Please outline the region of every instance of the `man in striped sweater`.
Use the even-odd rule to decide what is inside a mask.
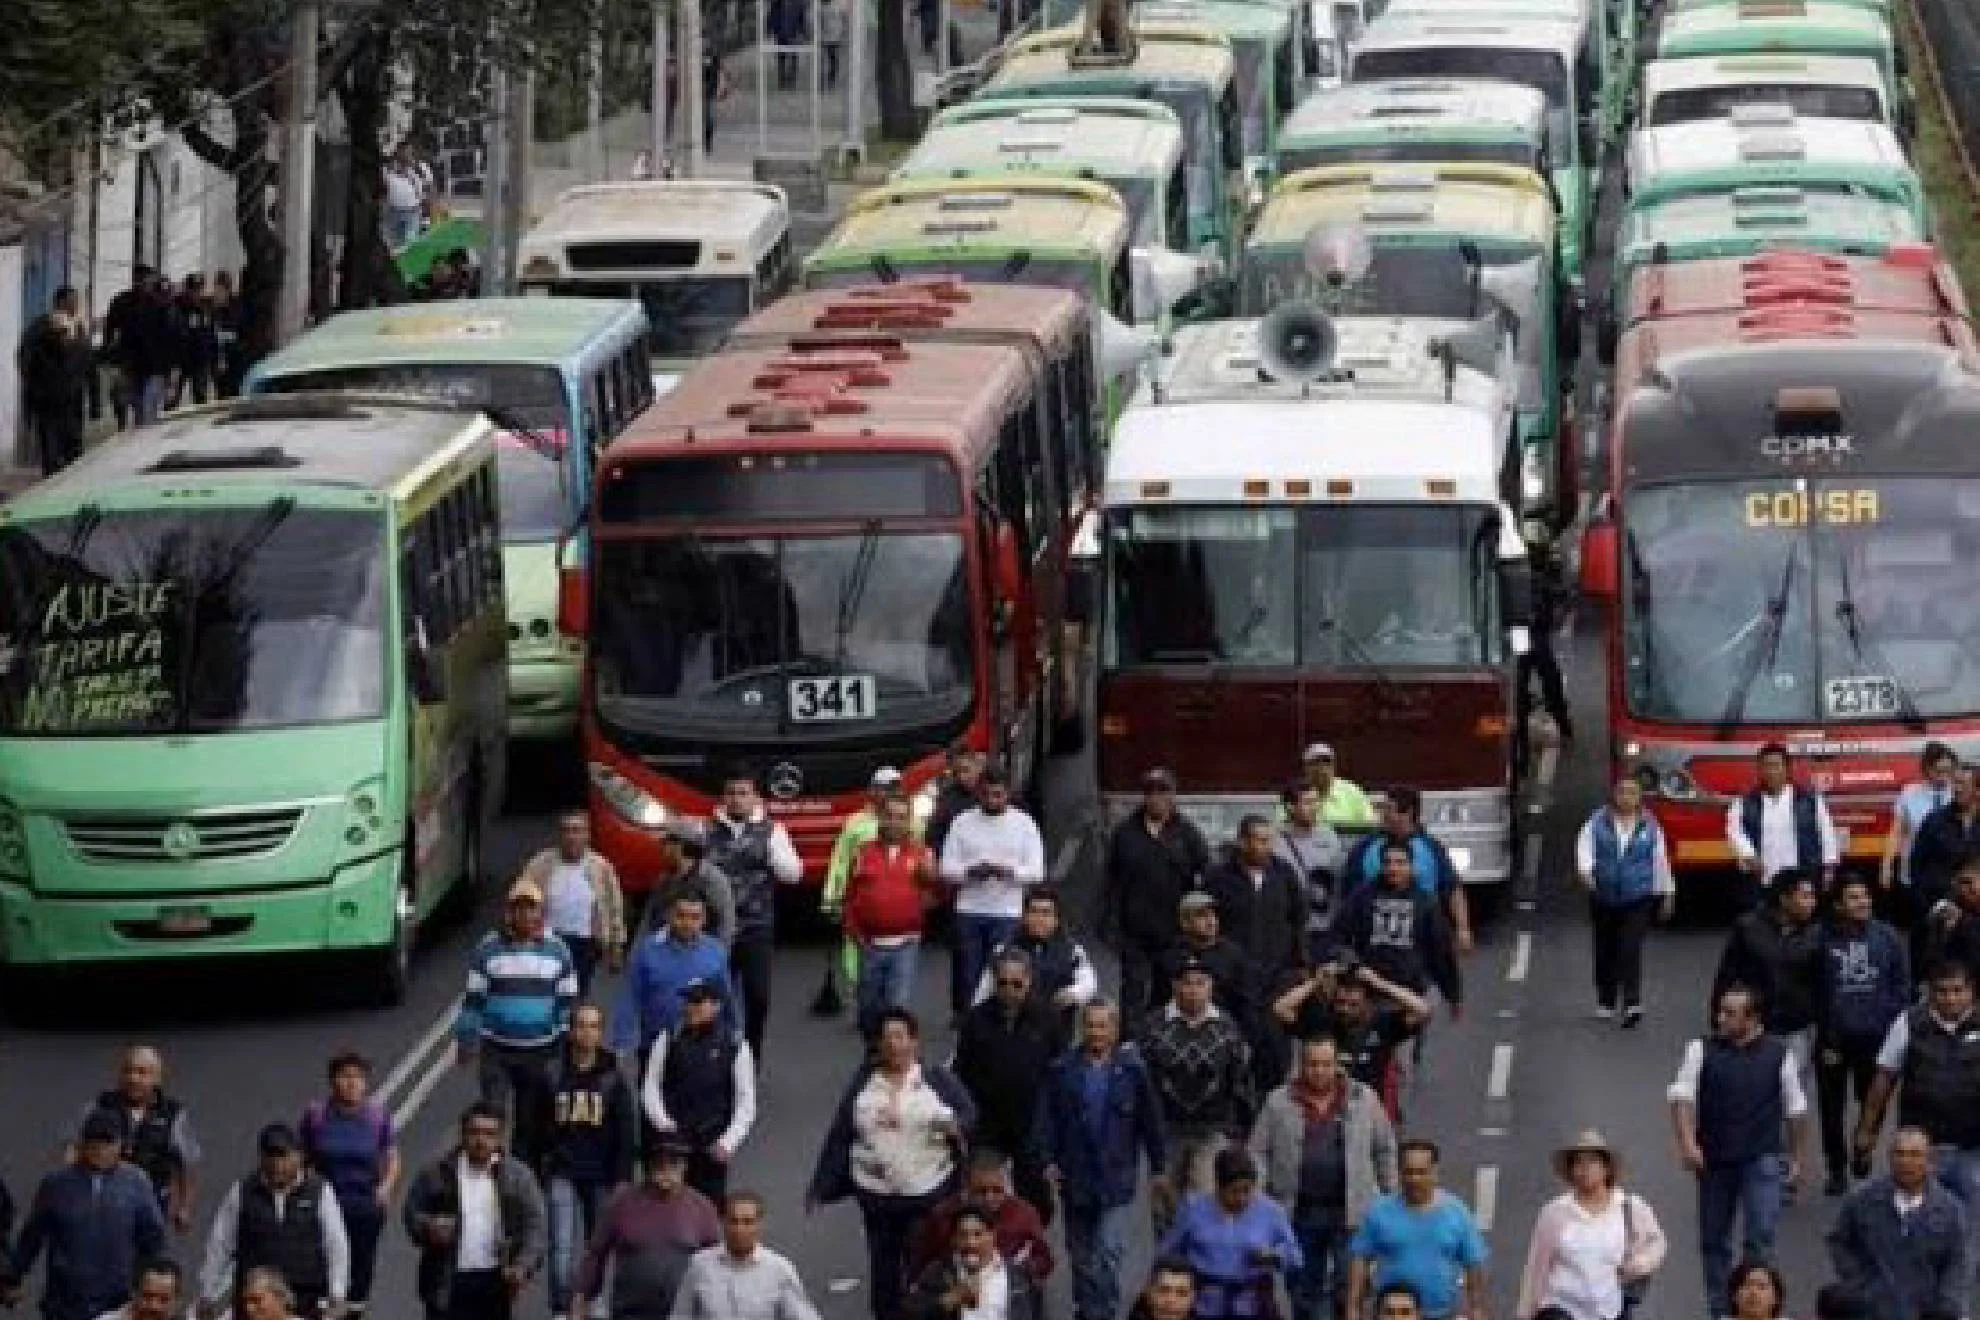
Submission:
[[[511,1148],[519,1159],[535,1168],[543,1149],[542,1126],[548,1110],[548,1069],[563,1045],[579,990],[575,963],[567,946],[546,928],[544,896],[539,884],[520,878],[509,889],[503,927],[484,937],[469,960],[463,1004],[454,1029],[461,1061],[477,1065],[481,1098],[505,1110],[512,1133]]]

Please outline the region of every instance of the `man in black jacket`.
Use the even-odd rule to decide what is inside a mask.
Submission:
[[[1350,899],[1340,919],[1340,937],[1361,961],[1388,981],[1420,993],[1435,985],[1456,1017],[1462,1009],[1462,983],[1448,922],[1441,905],[1415,884],[1413,857],[1408,844],[1390,841],[1383,844],[1378,884],[1358,890]]]
[[[682,988],[684,1008],[678,1029],[658,1036],[647,1059],[642,1086],[642,1105],[654,1136],[674,1139],[687,1153],[685,1181],[717,1206],[726,1198],[728,1170],[754,1124],[756,1113],[755,1062],[746,1038],[724,1025],[720,986],[699,978]]]
[[[1973,977],[1980,978],[1980,855],[1960,865],[1954,877],[1951,897],[1929,913],[1928,967],[1952,962],[1965,966]],[[1914,979],[1922,979],[1922,974],[1914,963]]]
[[[1166,993],[1167,979],[1157,980],[1157,963],[1176,937],[1177,906],[1184,894],[1200,883],[1210,864],[1208,844],[1200,830],[1176,809],[1176,779],[1168,769],[1154,768],[1143,775],[1144,804],[1117,825],[1110,838],[1105,867],[1103,918],[1120,952],[1122,1005],[1127,1035],[1136,1038],[1160,991]]]
[[[258,1170],[231,1187],[215,1213],[201,1277],[200,1320],[214,1320],[224,1307],[241,1316],[240,1295],[250,1273],[265,1269],[277,1270],[295,1296],[298,1315],[313,1318],[326,1308],[340,1315],[347,1295],[350,1259],[348,1240],[337,1199],[323,1178],[305,1169],[300,1138],[285,1124],[270,1124],[258,1134]]]
[[[1202,962],[1212,974],[1214,1003],[1227,1015],[1248,1026],[1254,1013],[1262,1010],[1262,983],[1257,980],[1243,950],[1222,935],[1221,919],[1213,895],[1198,889],[1185,895],[1178,904],[1179,938],[1173,938],[1157,961],[1157,972],[1163,986],[1171,986],[1183,965],[1193,960]]]
[[[404,1227],[420,1253],[416,1284],[428,1320],[509,1320],[514,1299],[542,1267],[545,1251],[545,1208],[539,1184],[524,1162],[507,1157],[502,1148],[503,1114],[485,1101],[469,1105],[461,1120],[461,1145],[421,1171],[414,1179],[403,1202]],[[463,1196],[479,1197],[480,1207],[471,1214],[464,1213]],[[494,1241],[469,1240],[492,1225]]]
[[[1816,871],[1797,867],[1778,872],[1768,884],[1766,903],[1737,920],[1722,953],[1712,988],[1712,1001],[1715,1005],[1727,989],[1738,984],[1756,991],[1763,1006],[1765,1030],[1785,1040],[1805,1076],[1812,1057],[1812,1034],[1820,1002],[1824,960],[1822,930],[1815,920],[1818,901]]]
[[[93,366],[93,354],[87,329],[80,319],[78,294],[66,285],[57,291],[49,311],[30,325],[17,352],[24,412],[34,434],[43,477],[53,475],[81,455],[84,416]]]
[[[1264,815],[1248,815],[1241,821],[1233,852],[1210,869],[1203,887],[1216,899],[1222,927],[1229,937],[1247,956],[1259,984],[1274,985],[1306,961],[1304,933],[1309,905],[1303,880],[1274,850],[1274,826]]]
[[[958,816],[977,805],[977,789],[986,761],[985,755],[960,739],[948,748],[946,770],[938,785],[934,804],[923,832],[925,843],[938,858],[950,827]]]
[[[92,1112],[105,1113],[120,1134],[123,1158],[144,1172],[157,1192],[160,1206],[174,1231],[184,1233],[191,1227],[196,1169],[202,1156],[187,1107],[164,1089],[164,1061],[156,1048],[137,1044],[127,1049],[120,1062],[117,1087],[103,1092],[83,1108],[78,1121],[85,1121]]]
[[[614,1053],[603,1047],[604,1013],[596,1004],[580,1004],[574,1011],[563,1053],[551,1063],[546,1091],[551,1108],[540,1129],[547,1134],[541,1168],[547,1198],[551,1311],[556,1316],[568,1313],[578,1257],[597,1223],[599,1212],[613,1191],[631,1181],[637,1150],[637,1106]]]
[[[956,1042],[953,1071],[977,1105],[979,1142],[1011,1155],[1014,1189],[1049,1224],[1055,1209],[1050,1182],[1044,1177],[1044,1162],[1034,1137],[1040,1078],[1066,1042],[1061,1016],[1035,993],[1035,972],[1030,958],[1021,950],[1005,948],[991,962],[992,994],[965,1012]]]
[[[1050,888],[1037,888],[1026,892],[1019,930],[1003,948],[1024,953],[1031,961],[1033,998],[1050,1008],[1061,1022],[1061,1040],[1070,1040],[1073,1021],[1079,1009],[1099,994],[1099,978],[1087,951],[1064,930],[1058,894]],[[987,967],[972,1002],[981,1003],[993,993],[992,970]]]
[[[1963,765],[1954,775],[1951,801],[1926,815],[1918,829],[1907,864],[1907,877],[1909,882],[1912,971],[1922,978],[1930,942],[1929,915],[1939,903],[1950,897],[1955,875],[1969,857],[1980,855],[1980,769]]]

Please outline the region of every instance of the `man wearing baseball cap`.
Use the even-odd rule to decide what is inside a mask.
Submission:
[[[166,1240],[166,1224],[150,1179],[134,1165],[122,1161],[122,1131],[112,1116],[97,1109],[82,1124],[72,1162],[42,1177],[0,1290],[0,1301],[11,1307],[21,1298],[22,1285],[44,1252],[48,1257],[40,1310],[43,1320],[90,1320],[129,1301],[137,1265],[162,1253]]]
[[[231,1187],[215,1213],[201,1275],[200,1320],[213,1320],[225,1307],[240,1315],[239,1293],[251,1272],[267,1268],[278,1272],[294,1294],[297,1315],[316,1318],[327,1306],[332,1316],[341,1315],[347,1291],[350,1261],[349,1242],[337,1199],[320,1176],[305,1170],[300,1139],[287,1124],[265,1125],[257,1139],[258,1168]]]
[[[861,851],[878,837],[880,824],[887,800],[902,795],[903,781],[899,770],[890,764],[875,768],[868,781],[866,805],[847,820],[836,840],[829,861],[821,898],[821,911],[830,919],[841,920],[847,891]],[[857,936],[849,931],[842,937],[839,958],[828,963],[811,1011],[818,1016],[834,1016],[843,1010],[844,993],[839,983],[843,979],[846,988],[856,987],[861,977],[860,946]]]
[[[570,1314],[575,1317],[589,1315],[587,1300],[602,1295],[609,1263],[613,1309],[619,1316],[669,1316],[694,1254],[720,1240],[720,1224],[714,1205],[700,1193],[686,1185],[684,1176],[691,1149],[680,1137],[663,1135],[654,1142],[646,1181],[622,1189],[609,1201],[580,1266]]]
[[[1120,956],[1124,1030],[1138,1040],[1147,1017],[1167,990],[1167,979],[1158,979],[1159,961],[1176,939],[1178,904],[1184,895],[1199,884],[1210,865],[1210,850],[1202,831],[1177,808],[1177,779],[1169,768],[1156,766],[1143,772],[1143,804],[1116,825],[1109,840],[1104,871],[1103,920]]]
[[[1360,785],[1336,773],[1336,756],[1332,744],[1318,740],[1307,747],[1302,756],[1304,778],[1321,794],[1321,820],[1335,828],[1368,829],[1377,825],[1377,816],[1370,801]]]

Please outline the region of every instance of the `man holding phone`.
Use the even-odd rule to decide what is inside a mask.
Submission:
[[[967,1011],[984,970],[994,952],[1011,940],[1019,928],[1025,890],[1044,882],[1046,866],[1043,839],[1032,817],[1012,804],[1009,778],[1001,766],[985,769],[979,782],[978,805],[956,817],[944,842],[939,865],[940,880],[955,887],[956,940],[951,979],[951,1009],[957,1017]]]

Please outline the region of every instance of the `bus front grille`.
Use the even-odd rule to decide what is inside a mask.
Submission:
[[[305,812],[299,806],[197,813],[179,817],[102,815],[66,818],[61,825],[71,848],[85,860],[107,864],[210,862],[254,859],[279,851],[293,836]]]

